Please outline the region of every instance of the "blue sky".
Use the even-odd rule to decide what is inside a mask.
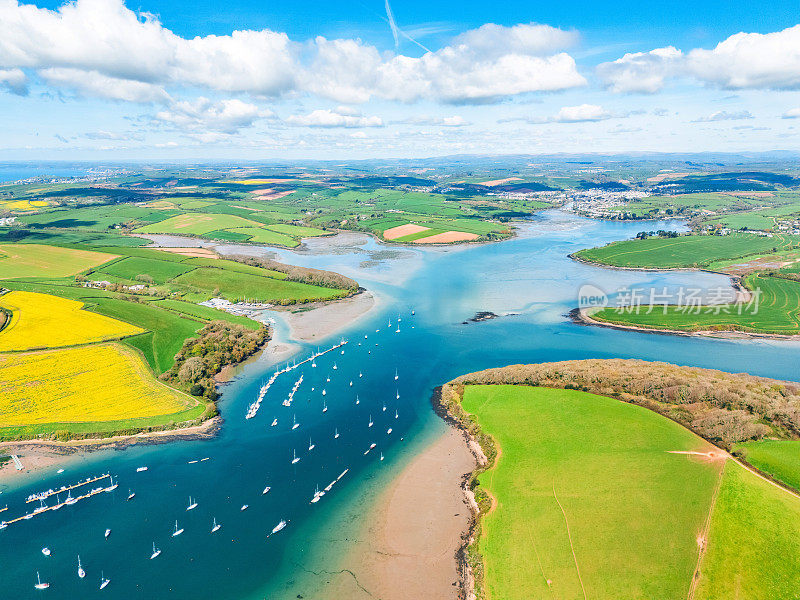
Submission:
[[[0,1],[0,159],[59,158],[347,158],[436,155],[462,153],[516,153],[797,149],[800,106],[800,37],[796,7],[785,0],[765,5],[750,2],[590,3],[391,2],[399,43],[389,25],[385,2],[233,2],[145,0],[134,5],[117,0],[78,0],[74,3]]]

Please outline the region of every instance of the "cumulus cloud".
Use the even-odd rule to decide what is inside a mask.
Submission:
[[[723,110],[716,111],[705,117],[698,118],[693,122],[711,122],[731,120],[738,120],[753,119],[754,117],[749,111],[745,110],[734,112],[730,112]]]
[[[595,122],[614,118],[613,114],[603,108],[602,106],[589,104],[581,104],[583,105],[562,107],[553,119],[555,121],[565,123],[588,122]]]
[[[4,89],[14,94],[23,96],[28,94],[27,77],[23,71],[15,68],[16,69],[0,69],[0,89]]]
[[[509,27],[487,24],[456,36],[449,45],[418,57],[381,52],[357,39],[327,39],[320,36],[306,43],[293,41],[284,33],[266,29],[235,31],[228,35],[210,35],[184,39],[162,25],[153,14],[132,12],[121,0],[76,0],[53,11],[14,0],[0,0],[0,23],[4,24],[0,44],[0,69],[28,69],[40,71],[48,84],[69,87],[78,93],[134,102],[169,101],[163,97],[171,87],[195,87],[271,98],[289,92],[310,93],[345,103],[362,103],[373,97],[405,102],[427,99],[448,102],[485,102],[523,93],[562,90],[586,84],[570,55],[563,51],[577,42],[577,33],[539,24],[521,24]]]
[[[201,97],[193,101],[175,101],[167,109],[157,112],[155,116],[155,121],[173,126],[178,129],[186,131],[193,131],[214,132],[222,134],[233,134],[244,128],[252,126],[258,120],[272,116],[272,112],[258,107],[254,104],[244,102],[237,99],[230,99],[214,101]]]
[[[268,95],[276,95],[292,87],[294,68],[291,44],[286,34],[270,31],[236,31],[226,36],[213,35],[184,39],[167,29],[152,15],[130,11],[121,0],[79,0],[63,5],[54,11],[9,0],[0,1],[0,20],[3,24],[3,33],[0,37],[0,66],[39,69],[65,69],[83,71],[99,77],[157,85],[179,84],[200,86],[232,92],[245,91]]]
[[[793,119],[800,118],[800,107],[796,108],[794,108],[786,111],[782,116],[783,119]]]
[[[71,90],[77,95],[87,97],[96,97],[114,100],[138,103],[158,103],[170,101],[170,96],[161,86],[139,81],[106,76],[96,71],[84,71],[79,69],[65,68],[48,68],[39,71],[40,77],[50,85]]]
[[[348,128],[381,127],[384,125],[383,120],[377,116],[364,116],[360,114],[355,114],[350,110],[341,110],[340,106],[337,110],[321,109],[315,110],[308,114],[304,115],[292,115],[287,118],[286,122],[291,125],[303,127],[326,128]]]
[[[598,75],[611,90],[618,92],[633,92],[654,93],[662,88],[666,79],[677,77],[687,77],[725,89],[764,89],[793,90],[800,89],[800,24],[780,31],[765,34],[740,32],[727,38],[712,49],[697,48],[685,53],[673,47],[661,48],[644,53],[627,54],[615,61],[601,64],[597,68]]]
[[[654,93],[663,88],[665,78],[673,74],[683,56],[682,51],[670,46],[646,52],[629,53],[617,60],[599,65],[597,69],[597,73],[601,80],[614,92],[631,92]]]

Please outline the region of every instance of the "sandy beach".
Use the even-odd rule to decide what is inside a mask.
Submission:
[[[364,291],[356,295],[329,303],[318,303],[302,305],[301,309],[280,311],[281,315],[287,322],[290,332],[290,340],[309,342],[322,340],[355,323],[375,308],[379,304],[376,297],[371,291]]]
[[[462,544],[462,537],[468,529],[472,513],[463,490],[464,475],[474,470],[476,462],[461,431],[451,426],[446,433],[412,460],[378,500],[366,522],[366,529],[353,554],[346,560],[340,575],[334,578],[324,592],[326,597],[333,598],[397,600],[455,600],[462,594],[457,556]]]

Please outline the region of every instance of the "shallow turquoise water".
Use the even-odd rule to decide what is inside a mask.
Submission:
[[[605,270],[573,262],[565,256],[574,250],[632,236],[642,224],[596,222],[550,210],[523,227],[520,236],[508,242],[452,249],[389,249],[369,239],[332,249],[314,241],[307,252],[278,251],[282,258],[295,263],[337,270],[354,277],[381,295],[380,309],[345,334],[350,340],[343,355],[337,351],[278,378],[254,420],[244,420],[245,409],[274,368],[260,361],[247,366],[237,380],[226,388],[220,406],[225,422],[219,436],[210,441],[184,442],[99,453],[67,465],[64,474],[37,473],[0,495],[0,506],[10,505],[3,519],[23,514],[27,494],[108,470],[118,478],[120,489],[0,530],[0,598],[163,598],[226,599],[326,597],[315,592],[341,564],[373,498],[414,453],[443,429],[428,403],[432,388],[462,373],[504,364],[598,357],[634,357],[795,379],[800,344],[768,341],[731,341],[644,334],[576,325],[565,318],[582,284],[592,283],[610,291],[629,285],[672,287],[682,284],[710,287],[726,283],[725,277],[700,273],[647,273]],[[347,467],[350,471],[318,503],[310,504],[316,486],[325,487]],[[481,309],[507,315],[484,323],[461,324]],[[301,372],[305,378],[290,409],[280,405]],[[52,587],[44,593],[33,589],[37,569]],[[266,537],[281,518],[290,522],[282,532]],[[88,574],[82,581],[76,575],[78,553]],[[170,537],[177,518],[186,531],[177,538]],[[189,494],[200,504],[194,511],[185,511]],[[98,590],[101,572],[112,581],[105,590]],[[163,554],[149,561],[154,540]],[[214,516],[223,527],[215,534],[209,533]],[[313,348],[305,347],[296,356],[304,359]],[[51,557],[41,555],[42,545],[52,549]],[[667,228],[669,224],[653,223],[647,229]],[[291,465],[293,449],[302,460]],[[148,465],[148,472],[135,473],[139,465]],[[367,456],[363,454],[372,442],[377,446]],[[137,496],[126,502],[129,487]],[[293,415],[301,426],[291,430]],[[398,312],[403,318],[396,334]],[[316,447],[309,452],[309,435]],[[188,464],[206,456],[211,460]]]

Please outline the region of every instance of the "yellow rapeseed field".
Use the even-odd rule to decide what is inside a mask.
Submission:
[[[141,328],[112,318],[82,310],[83,303],[50,295],[23,291],[13,291],[0,296],[0,306],[12,312],[11,322],[0,332],[0,352],[61,347],[120,338],[144,332]]]
[[[134,351],[119,344],[108,343],[67,349],[0,355],[0,427],[50,423],[111,421],[176,413],[197,404],[195,400],[160,383],[151,376],[141,359]]]

